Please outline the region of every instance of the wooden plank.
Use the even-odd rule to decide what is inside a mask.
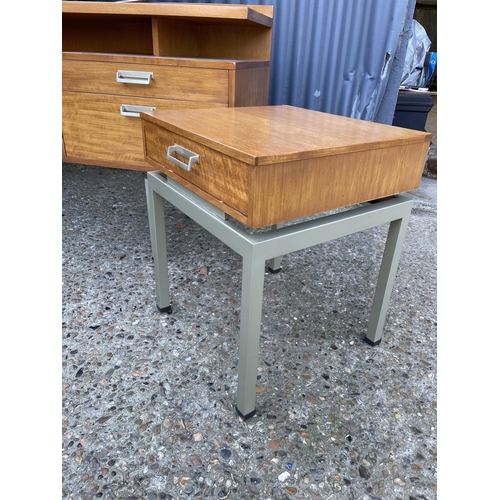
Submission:
[[[266,14],[262,8],[244,5],[195,4],[143,3],[88,2],[71,1],[62,1],[62,13],[91,14],[112,14],[146,16],[159,16],[184,17],[204,19],[243,20],[251,23],[269,27],[273,26],[272,10],[268,10]]]
[[[250,106],[267,106],[268,102],[268,95],[270,71],[269,65],[265,67],[255,68],[239,69],[229,73],[230,86],[232,82],[231,76],[234,75],[234,101],[229,103],[229,106],[247,107]]]
[[[160,31],[158,18],[159,17],[155,16],[151,18],[152,40],[152,44],[153,56],[158,57],[159,57],[160,53]]]
[[[106,62],[114,62],[136,64],[142,64],[164,66],[186,67],[201,68],[222,69],[233,70],[237,69],[260,68],[269,67],[269,60],[231,60],[215,58],[207,58],[203,59],[184,57],[186,58],[174,57],[159,57],[136,55],[104,53],[70,52],[62,52],[62,60]]]

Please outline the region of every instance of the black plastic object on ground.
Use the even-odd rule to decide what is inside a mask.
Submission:
[[[417,92],[405,91],[399,93],[394,115],[392,125],[416,130],[425,131],[425,126],[428,114],[434,105],[432,96],[425,94],[421,94]]]

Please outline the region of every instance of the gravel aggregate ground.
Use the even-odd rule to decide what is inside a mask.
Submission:
[[[166,203],[167,228],[173,313],[163,315],[156,310],[154,276],[144,186],[145,173],[63,163],[62,180],[62,498],[78,500],[109,499],[148,500],[173,499],[267,499],[432,500],[437,499],[437,260],[436,253],[437,207],[435,179],[423,178],[421,188],[413,192],[414,206],[389,308],[382,344],[372,348],[363,341],[387,230],[387,225],[284,256],[280,274],[266,274],[255,416],[244,422],[235,413],[241,272],[241,258],[174,207]]]

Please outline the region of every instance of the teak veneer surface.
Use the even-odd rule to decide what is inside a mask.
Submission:
[[[67,140],[65,149],[68,156],[78,163],[75,159],[82,159],[92,155],[99,161],[131,163],[136,164],[144,161],[141,125],[141,120],[137,118],[122,120],[120,114],[120,106],[124,101],[122,97],[87,93],[68,92],[63,94],[63,130],[64,136]],[[183,109],[202,105],[193,101],[135,98],[134,104],[167,109]],[[202,106],[222,106],[222,104],[209,104],[203,102]],[[107,145],[111,142],[120,146],[113,149]],[[103,131],[106,131],[106,141],[102,141]],[[74,121],[69,118],[76,115],[80,118]]]
[[[272,17],[273,7],[265,6],[254,6],[250,7],[242,5],[193,4],[185,3],[170,4],[161,2],[155,3],[130,3],[62,1],[62,13],[93,14],[122,15],[151,16],[158,15],[181,18],[199,19],[245,20],[268,27],[272,27],[273,21]]]
[[[255,106],[257,107],[231,108],[216,110],[204,109],[180,111],[157,111],[144,114],[143,118],[200,143],[252,165],[260,165],[333,155],[419,143],[429,142],[433,134],[315,111],[289,106]]]
[[[160,111],[141,113],[145,159],[152,167],[163,172],[251,228],[263,227],[389,196],[414,189],[419,186],[432,134],[288,106],[254,107]],[[199,163],[195,163],[188,172],[166,158],[167,147],[176,144],[199,155]]]
[[[107,62],[115,62],[131,64],[143,64],[163,66],[189,67],[198,68],[212,68],[234,70],[244,69],[265,68],[269,68],[269,61],[257,60],[248,60],[244,59],[238,60],[234,60],[215,58],[206,58],[200,59],[188,57],[160,57],[144,55],[132,55],[100,53],[76,52],[62,52],[62,61],[84,61]]]
[[[228,75],[227,70],[175,66],[141,65],[141,71],[151,72],[154,76],[149,85],[125,85],[117,82],[115,76],[118,70],[122,69],[122,65],[118,63],[64,60],[62,68],[62,89],[74,92],[91,92],[115,95],[175,99],[190,101],[201,101],[213,103],[228,103]],[[82,78],[83,74],[87,78]]]

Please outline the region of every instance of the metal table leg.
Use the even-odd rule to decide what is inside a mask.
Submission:
[[[282,256],[278,256],[271,259],[267,262],[267,268],[270,272],[274,274],[278,273],[281,269],[281,264]],[[279,229],[283,227],[283,223],[280,223],[272,226],[272,230],[274,230]]]
[[[224,212],[159,172],[148,172],[146,183],[148,210],[155,269],[157,303],[158,309],[170,312],[170,303],[163,199],[167,200],[243,257],[243,265],[238,374],[238,383],[236,411],[244,420],[255,414],[256,387],[265,265],[269,260],[276,265],[280,256],[389,222],[390,226],[376,289],[366,337],[366,341],[372,345],[380,343],[389,301],[396,273],[413,202],[408,195],[398,195],[331,215],[262,233],[248,233],[231,222]]]
[[[148,180],[146,179],[147,206],[151,241],[154,263],[156,290],[157,309],[162,312],[171,313],[169,282],[167,268],[167,256],[166,241],[164,207],[164,198],[155,191],[149,188]]]
[[[236,410],[243,419],[251,417],[255,412],[256,389],[261,321],[264,280],[264,260],[253,254],[243,257],[242,286],[238,367],[238,385]]]
[[[411,208],[402,218],[391,222],[389,229],[376,288],[372,305],[369,321],[367,333],[364,340],[372,346],[378,345],[381,341],[386,315],[402,249],[411,211]]]

